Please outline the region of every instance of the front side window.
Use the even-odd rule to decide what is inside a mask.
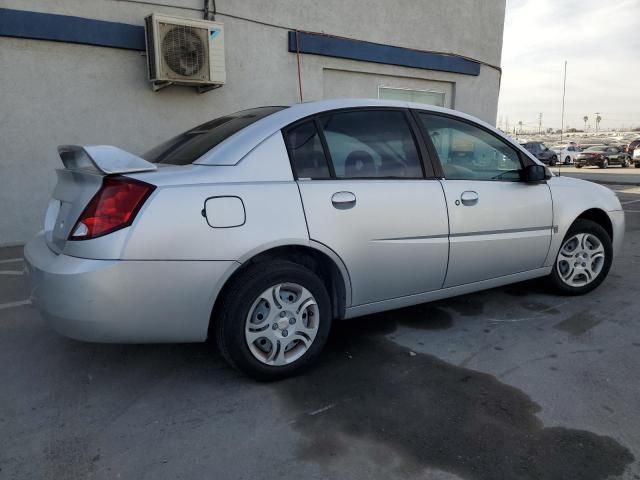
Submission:
[[[520,180],[522,165],[517,151],[505,142],[484,130],[465,122],[443,116],[421,113],[419,118],[427,134],[430,138],[436,150],[443,169],[445,178],[455,180],[501,180],[516,181]]]
[[[286,141],[290,154],[291,162],[297,178],[323,179],[330,178],[330,174],[321,141],[315,125],[314,121],[310,120],[294,127],[290,129],[286,132]]]
[[[327,115],[320,118],[330,156],[337,178],[423,178],[423,174],[420,157],[409,125],[404,112],[392,110],[364,110],[360,111],[342,112]]]

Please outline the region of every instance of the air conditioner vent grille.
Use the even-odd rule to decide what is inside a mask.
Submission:
[[[196,77],[206,79],[208,72],[203,71],[206,64],[207,53],[206,36],[207,32],[205,29],[183,25],[175,25],[161,24],[161,30],[163,31],[162,42],[162,53],[167,66],[174,74],[186,77]]]

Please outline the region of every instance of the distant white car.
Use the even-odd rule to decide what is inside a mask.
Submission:
[[[550,148],[556,153],[559,163],[562,163],[566,165],[573,164],[576,156],[581,152],[580,147],[572,143],[572,144],[561,145],[557,145]]]
[[[640,168],[640,148],[635,148],[633,151],[633,155],[632,159],[636,168]]]

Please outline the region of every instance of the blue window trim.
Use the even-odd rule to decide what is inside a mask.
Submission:
[[[480,72],[480,63],[460,56],[429,52],[333,36],[307,32],[288,31],[288,47],[290,52],[296,52],[371,62],[424,69],[478,76]]]
[[[0,8],[0,36],[4,36],[64,42],[143,51],[146,49],[144,27],[122,23],[90,19],[81,17],[19,10]]]

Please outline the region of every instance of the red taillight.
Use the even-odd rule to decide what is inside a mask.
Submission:
[[[102,186],[83,211],[71,232],[68,240],[83,240],[99,237],[131,225],[138,211],[156,187],[143,182],[124,177],[112,177],[106,176],[103,180]]]

